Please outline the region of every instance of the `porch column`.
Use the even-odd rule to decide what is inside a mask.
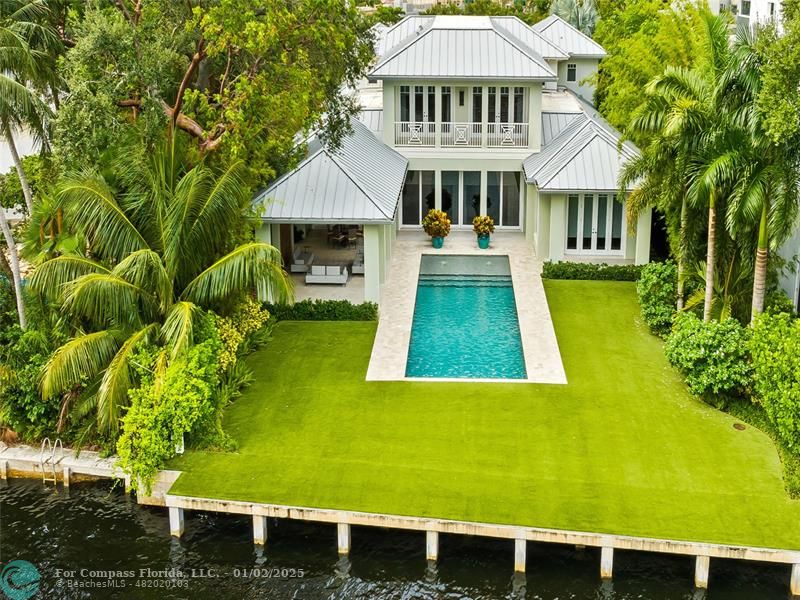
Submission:
[[[487,205],[488,183],[488,178],[486,170],[481,170],[480,198],[480,215],[487,215]]]
[[[639,265],[648,264],[650,257],[650,248],[652,209],[649,208],[640,214],[637,220],[635,254],[635,264]]]
[[[442,207],[442,183],[441,185],[442,177],[442,171],[438,169],[434,171],[434,176],[435,208],[441,211]]]
[[[542,90],[543,84],[534,83],[528,90],[529,94],[528,111],[528,146],[531,151],[538,152],[541,148],[541,106]]]
[[[375,224],[366,224],[364,227],[364,265],[365,269],[364,278],[364,300],[366,301],[379,303],[380,299],[381,257],[380,229],[383,225]]]
[[[537,222],[536,220],[538,199],[538,192],[534,186],[526,183],[523,172],[522,179],[522,187],[524,191],[524,230],[526,241],[532,246],[538,256],[538,248],[536,248],[537,234]]]
[[[551,194],[550,199],[549,242],[549,260],[556,262],[564,260],[564,254],[566,238],[566,196],[559,194]]]
[[[272,228],[271,224],[262,222],[260,226],[255,229],[255,237],[257,242],[272,244]],[[259,301],[264,302],[268,302],[270,298],[267,288],[263,285],[259,285],[257,292]]]

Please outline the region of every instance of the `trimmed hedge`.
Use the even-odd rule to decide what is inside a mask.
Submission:
[[[272,317],[277,320],[320,321],[378,321],[378,308],[377,304],[370,302],[355,304],[345,300],[304,300],[291,305],[279,304],[264,304]]]
[[[616,265],[572,262],[549,262],[544,262],[542,277],[546,279],[565,280],[593,280],[616,281],[638,281],[643,266],[635,265]]]
[[[671,329],[676,310],[677,288],[677,267],[673,261],[648,263],[642,270],[641,276],[637,284],[637,293],[643,318],[645,322],[653,333],[660,336],[666,336]]]

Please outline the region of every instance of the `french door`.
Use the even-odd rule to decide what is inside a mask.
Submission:
[[[572,194],[568,195],[566,253],[573,254],[602,255],[624,255],[624,245],[626,234],[623,204],[618,199],[616,194]]]

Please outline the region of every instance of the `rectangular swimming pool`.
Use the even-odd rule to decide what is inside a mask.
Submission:
[[[437,255],[422,255],[414,314],[405,376],[417,378],[526,379],[526,373],[513,287],[508,257],[495,255],[479,256]]]

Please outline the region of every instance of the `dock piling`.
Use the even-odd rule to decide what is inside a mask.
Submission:
[[[426,531],[426,556],[428,561],[438,561],[439,545],[439,535],[437,531]]]
[[[71,469],[68,467],[64,466],[63,469],[63,484],[66,489],[70,486],[71,473]]]
[[[800,563],[792,565],[791,575],[790,586],[791,593],[793,597],[800,597]]]
[[[350,525],[346,523],[337,523],[337,539],[338,553],[341,555],[345,555],[349,554],[350,548]]]
[[[696,556],[695,575],[695,587],[699,589],[708,589],[710,557],[706,556]]]
[[[8,478],[8,461],[6,460],[0,460],[0,480],[7,480]]]
[[[184,532],[184,509],[176,507],[169,507],[169,512],[170,532],[173,537],[180,538]]]
[[[524,538],[517,538],[515,541],[514,564],[514,571],[518,573],[524,573],[526,569],[526,556],[527,540]]]
[[[603,546],[601,549],[600,573],[601,579],[611,579],[613,574],[613,560],[614,550],[612,546]]]
[[[253,534],[254,544],[259,545],[265,545],[267,541],[268,533],[267,517],[260,515],[253,515]]]

